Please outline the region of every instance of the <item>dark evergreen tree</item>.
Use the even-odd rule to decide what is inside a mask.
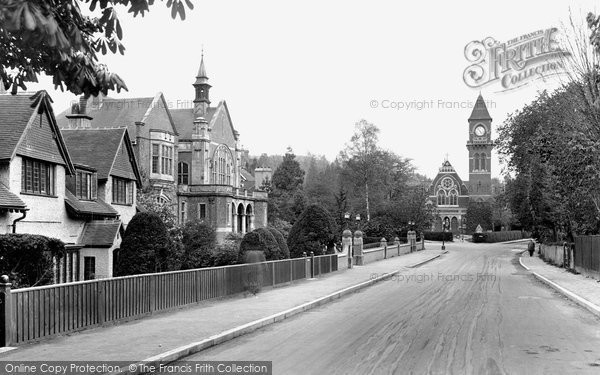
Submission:
[[[308,254],[312,251],[316,255],[322,254],[324,246],[327,246],[328,252],[333,253],[334,243],[337,231],[337,227],[334,220],[329,212],[318,205],[313,204],[308,206],[295,223],[290,231],[287,241],[291,258],[301,257],[304,251]]]
[[[168,271],[170,245],[168,232],[161,218],[156,213],[142,212],[135,215],[129,223],[125,232],[117,258],[117,262],[115,268],[115,276],[121,276],[148,273]]]
[[[247,261],[246,257],[247,253],[256,252],[262,252],[264,255],[266,260],[272,260],[287,259],[286,254],[281,250],[276,238],[273,235],[269,229],[265,228],[259,228],[246,234],[243,239],[240,245],[238,260],[242,263]]]

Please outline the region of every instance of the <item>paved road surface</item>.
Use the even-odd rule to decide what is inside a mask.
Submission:
[[[600,373],[600,321],[591,314],[568,301],[533,278],[518,263],[513,249],[518,245],[483,245],[467,243],[456,243],[449,246],[450,253],[435,261],[415,269],[401,269],[401,276],[335,302],[189,357],[185,360],[264,360],[273,361],[274,374],[389,374],[393,373],[468,374],[531,374]]]

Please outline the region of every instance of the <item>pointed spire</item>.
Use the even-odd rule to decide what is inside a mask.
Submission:
[[[473,110],[468,120],[470,121],[473,120],[492,120],[492,119],[488,111],[486,106],[485,101],[480,93],[477,99],[473,108]]]
[[[202,47],[201,61],[199,70],[197,76],[197,78],[206,78],[208,79],[206,72],[203,56],[204,56],[203,52],[203,48]]]

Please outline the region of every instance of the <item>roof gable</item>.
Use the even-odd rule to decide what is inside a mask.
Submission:
[[[69,174],[74,173],[74,167],[59,129],[52,108],[52,99],[43,89],[31,96],[23,95],[0,95],[0,136],[0,159],[11,160],[17,154],[65,165]]]
[[[86,165],[96,169],[98,174],[98,179],[106,179],[109,175],[117,152],[123,140],[124,128],[116,128],[112,129],[64,129],[61,131],[74,161],[78,164]]]
[[[233,148],[237,139],[236,132],[233,126],[228,108],[225,101],[221,101],[218,106],[215,113],[209,122],[209,126],[211,130],[211,140],[221,144],[226,144]]]

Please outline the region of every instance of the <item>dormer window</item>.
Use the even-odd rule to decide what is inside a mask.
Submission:
[[[54,164],[49,163],[42,161],[27,158],[23,157],[22,160],[21,183],[21,192],[30,194],[54,196],[55,193],[54,188]]]
[[[86,171],[82,171],[78,170],[76,173],[76,179],[75,194],[77,198],[85,200],[93,200],[97,199],[97,178],[96,173]]]

